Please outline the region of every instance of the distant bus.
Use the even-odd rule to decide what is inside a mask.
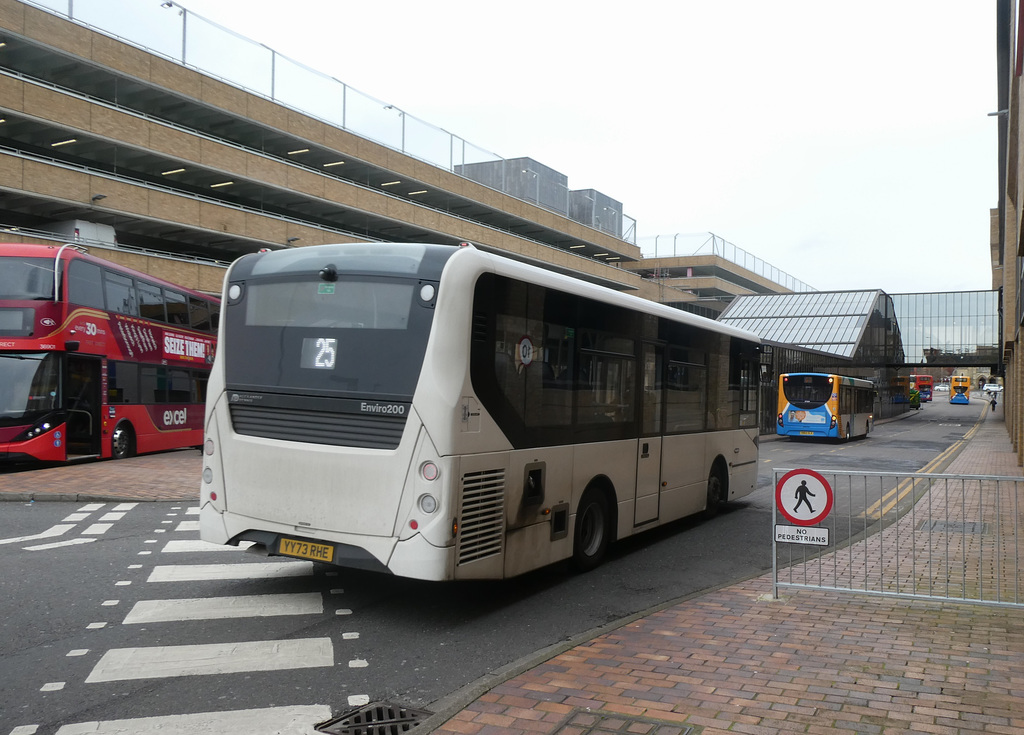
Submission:
[[[582,571],[598,565],[610,543],[748,495],[756,488],[758,447],[759,339],[756,334],[475,248],[411,243],[318,245],[241,257],[227,274],[220,343],[208,395],[199,521],[201,539],[220,544],[251,542],[268,553],[428,580],[509,578],[566,559]]]
[[[910,374],[910,387],[919,391],[921,402],[929,402],[933,400],[934,384],[933,376],[921,374]]]
[[[863,379],[823,373],[791,373],[781,375],[778,398],[777,435],[793,437],[815,437],[848,439],[867,435],[872,427],[876,391],[873,382]]]
[[[969,404],[970,400],[970,380],[969,376],[955,375],[951,376],[949,404]]]
[[[909,403],[910,399],[910,381],[908,375],[896,375],[890,379],[890,399],[892,403],[897,404]]]
[[[134,454],[202,445],[205,388],[215,350],[215,331],[219,314],[219,300],[99,259],[72,245],[0,244],[0,461],[61,462],[85,458],[122,458]]]

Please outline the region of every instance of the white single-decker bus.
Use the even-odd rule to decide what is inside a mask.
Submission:
[[[757,477],[759,340],[751,333],[467,245],[373,244],[324,245],[247,255],[233,263],[225,280],[218,350],[208,388],[200,517],[201,539],[218,544],[253,542],[268,553],[428,580],[503,579],[569,558],[583,571],[599,564],[609,543],[751,494]]]

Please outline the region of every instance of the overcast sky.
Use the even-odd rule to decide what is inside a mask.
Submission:
[[[998,204],[996,98],[995,2],[980,0],[866,0],[851,4],[821,0],[634,0],[630,2],[541,0],[485,3],[456,0],[367,2],[360,0],[180,0],[184,7],[505,158],[529,157],[568,176],[569,189],[595,189],[623,203],[641,241],[677,233],[712,232],[819,290],[880,288],[890,293],[990,289],[989,210]]]

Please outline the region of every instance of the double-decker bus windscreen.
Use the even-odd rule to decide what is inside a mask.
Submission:
[[[811,409],[824,405],[832,395],[833,386],[827,375],[798,375],[790,377],[784,383],[783,387],[786,400],[795,407],[803,409]]]
[[[59,406],[60,358],[56,353],[0,353],[0,425],[7,426],[26,424],[41,418]]]

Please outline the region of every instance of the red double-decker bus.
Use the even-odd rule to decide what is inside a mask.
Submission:
[[[922,402],[929,402],[933,400],[934,384],[933,376],[921,374],[910,374],[910,380],[911,388],[918,390]]]
[[[166,282],[90,255],[75,245],[0,244],[0,462],[27,460],[61,462],[86,458],[117,458],[202,444],[205,390],[215,351],[220,299]]]

